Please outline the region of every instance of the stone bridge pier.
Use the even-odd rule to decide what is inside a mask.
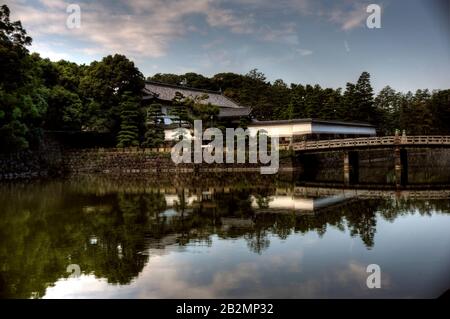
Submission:
[[[359,151],[355,150],[351,150],[347,151],[343,151],[343,179],[345,185],[359,184],[361,182],[359,177],[360,161]],[[397,145],[394,149],[394,161],[395,183],[397,187],[406,186],[408,183],[408,157],[407,150]]]

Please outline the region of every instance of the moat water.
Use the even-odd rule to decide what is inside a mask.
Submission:
[[[393,298],[438,297],[450,288],[450,185],[447,189],[397,191],[389,189],[338,188],[318,185],[306,186],[293,179],[255,176],[251,174],[229,174],[225,176],[181,177],[160,176],[151,178],[107,180],[92,178],[7,184],[0,186],[0,297],[5,298]],[[369,288],[367,266],[375,263],[380,269],[380,288]]]

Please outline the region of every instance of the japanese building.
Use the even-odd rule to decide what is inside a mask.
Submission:
[[[220,92],[199,89],[156,82],[147,81],[143,93],[143,99],[145,103],[159,103],[163,105],[162,112],[164,114],[167,124],[171,123],[172,116],[170,114],[171,107],[174,99],[177,92],[181,93],[184,97],[193,99],[205,96],[207,98],[198,101],[201,103],[214,105],[219,107],[220,111],[218,115],[218,119],[237,120],[244,116],[250,116],[251,108],[241,106],[237,103]]]
[[[164,119],[165,129],[165,141],[171,141],[175,135],[175,131],[178,126],[175,122],[176,117],[172,115],[173,102],[177,92],[182,94],[184,98],[198,99],[199,103],[204,104],[210,104],[219,107],[219,112],[216,120],[222,123],[227,123],[226,127],[237,127],[243,117],[249,120],[248,128],[250,135],[256,135],[258,131],[265,130],[269,136],[278,136],[280,139],[280,143],[289,143],[296,139],[306,140],[319,139],[374,136],[376,135],[376,130],[374,126],[366,123],[362,123],[338,121],[314,119],[300,119],[284,120],[264,121],[250,120],[251,108],[242,106],[236,102],[217,91],[211,91],[182,86],[160,83],[159,82],[147,81],[143,90],[143,102],[145,106],[154,103],[162,104],[161,110]]]

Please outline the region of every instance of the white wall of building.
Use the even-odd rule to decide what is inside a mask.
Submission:
[[[288,124],[263,125],[252,124],[252,125],[248,127],[251,136],[256,136],[257,132],[263,130],[267,131],[268,136],[289,137],[296,135],[305,135],[311,133],[311,123],[297,123],[293,124],[292,123]]]
[[[358,126],[321,123],[309,123],[296,123],[274,124],[270,125],[257,123],[249,125],[248,128],[251,136],[255,136],[260,131],[265,130],[269,136],[286,137],[298,136],[312,134],[336,134],[376,136],[376,131],[374,127],[366,126]],[[165,141],[173,141],[178,129],[174,129],[165,129]],[[194,139],[191,133],[188,134],[189,130],[184,128],[186,136],[190,139]]]
[[[363,135],[372,136],[376,135],[376,131],[374,127],[367,126],[357,126],[320,123],[286,123],[284,124],[273,124],[269,125],[265,124],[251,124],[248,128],[252,136],[256,135],[258,131],[265,130],[269,136],[288,137],[312,134],[335,134],[358,135]]]

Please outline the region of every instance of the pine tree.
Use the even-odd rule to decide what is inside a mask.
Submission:
[[[164,143],[165,134],[164,133],[164,125],[163,114],[161,111],[162,104],[151,104],[147,112],[147,122],[146,120],[147,129],[145,134],[143,146],[153,148],[158,147]]]
[[[337,118],[338,107],[341,101],[341,96],[340,89],[336,90],[329,88],[322,90],[322,95],[321,99],[322,101],[321,106],[318,113],[318,117],[322,119],[332,120]]]
[[[317,117],[317,114],[320,107],[320,93],[321,89],[319,85],[315,85],[314,87],[310,85],[306,85],[305,89],[306,93],[304,104],[304,117],[313,118]]]
[[[366,122],[373,124],[378,124],[378,114],[375,108],[374,104],[373,91],[372,87],[370,83],[370,74],[367,72],[363,72],[359,78],[355,86],[355,112],[356,116],[355,120]]]
[[[176,92],[174,97],[172,101],[172,107],[170,113],[177,118],[178,126],[180,127],[187,122],[190,122],[189,110],[188,101],[183,95],[182,93],[178,92]]]
[[[435,123],[435,127],[436,133],[441,134],[450,134],[450,90],[442,90],[440,91],[434,91],[431,98],[430,102],[430,109],[433,115],[433,122]]]
[[[121,124],[120,122],[120,129],[117,136],[117,147],[122,147],[139,146],[139,100],[127,93],[124,96],[123,101],[119,104]]]
[[[339,119],[347,121],[349,120],[353,120],[355,119],[354,108],[356,104],[356,90],[355,85],[351,83],[347,83],[346,85],[346,89],[343,95],[338,114],[339,114]]]
[[[285,113],[285,118],[290,119],[300,118],[304,117],[304,108],[305,92],[305,88],[300,84],[298,85],[292,85],[291,91],[291,95],[289,104],[288,108],[288,112]]]
[[[400,128],[399,118],[400,114],[401,102],[401,94],[392,89],[390,86],[387,86],[381,90],[377,96],[374,101],[376,108],[380,114],[380,118],[379,129],[380,133],[388,135],[394,134],[395,130]]]

